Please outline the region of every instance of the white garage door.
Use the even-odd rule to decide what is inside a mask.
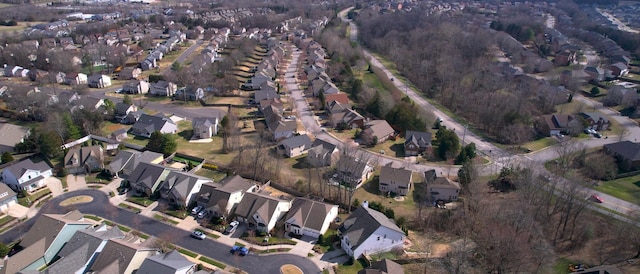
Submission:
[[[306,235],[314,238],[318,238],[320,234],[314,231],[312,231],[305,229],[304,231],[304,235]]]

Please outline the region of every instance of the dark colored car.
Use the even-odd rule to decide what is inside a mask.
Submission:
[[[245,256],[249,254],[249,250],[246,247],[234,245],[230,251],[230,253],[236,255],[234,254],[238,254],[241,256]]]

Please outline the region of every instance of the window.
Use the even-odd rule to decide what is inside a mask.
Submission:
[[[378,235],[377,240],[380,241],[380,236],[379,237]]]

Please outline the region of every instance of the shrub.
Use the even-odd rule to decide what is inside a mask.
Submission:
[[[208,163],[204,163],[202,167],[203,168],[211,170],[217,170],[218,168],[218,166],[213,164]]]

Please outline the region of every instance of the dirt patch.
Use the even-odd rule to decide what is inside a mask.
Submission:
[[[264,187],[263,191],[268,192],[270,197],[275,197],[288,199],[292,199],[295,197],[289,194],[278,190],[270,186],[266,186],[268,187]]]
[[[239,97],[218,97],[216,101],[217,104],[242,104],[243,102],[243,98]]]
[[[90,196],[83,195],[81,196],[77,196],[70,198],[67,199],[61,202],[60,201],[60,206],[68,206],[78,204],[83,204],[88,203],[93,201],[93,198]]]
[[[283,274],[303,274],[303,272],[301,270],[301,269],[294,265],[288,264],[287,265],[283,265],[280,269],[280,273]]]

